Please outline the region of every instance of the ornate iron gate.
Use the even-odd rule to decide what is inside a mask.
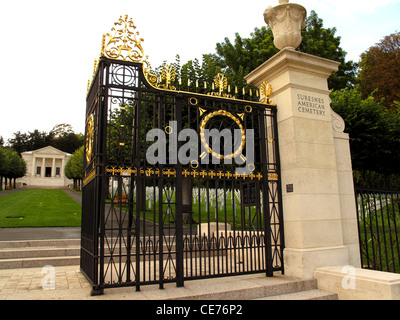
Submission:
[[[158,284],[161,289],[166,282],[175,282],[182,287],[185,280],[263,272],[272,277],[274,271],[283,271],[283,226],[276,112],[276,106],[237,99],[224,93],[225,78],[220,73],[215,80],[219,92],[209,94],[185,92],[173,88],[166,70],[164,86],[148,70],[145,63],[119,60],[107,58],[107,50],[103,47],[103,55],[100,59],[88,94],[86,116],[86,144],[82,212],[81,269],[93,285],[93,293],[102,293],[104,288],[120,286],[135,286],[138,291],[141,285]],[[225,148],[223,152],[217,150],[222,144]],[[217,139],[209,132],[217,133]]]

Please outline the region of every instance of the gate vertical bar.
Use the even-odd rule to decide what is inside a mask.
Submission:
[[[141,260],[140,257],[140,242],[141,244],[140,235],[140,211],[142,206],[141,201],[142,201],[141,192],[142,186],[141,167],[141,151],[140,149],[142,141],[140,141],[141,137],[141,131],[140,129],[142,124],[141,121],[142,92],[139,91],[136,104],[135,117],[135,133],[134,156],[134,162],[137,169],[136,183],[135,188],[136,195],[135,230],[135,239],[136,245],[135,250],[136,272],[135,282],[136,286],[136,291],[140,291],[140,283],[141,285],[140,276],[141,278],[140,265]]]
[[[184,265],[183,261],[184,257],[183,236],[183,225],[182,190],[182,165],[178,159],[176,167],[176,186],[175,205],[176,211],[175,215],[176,223],[176,265],[177,287],[184,287]],[[177,134],[182,130],[182,96],[176,96],[175,105],[175,118],[177,122]],[[178,138],[177,145],[177,150],[179,150],[182,144]]]
[[[260,148],[261,146],[261,170],[263,177],[262,181],[263,197],[263,201],[264,229],[265,235],[264,239],[265,243],[265,253],[266,273],[267,277],[273,277],[272,251],[272,244],[271,237],[272,239],[271,228],[271,214],[269,202],[269,184],[268,180],[267,155],[266,141],[267,143],[266,135],[267,125],[265,121],[266,116],[265,109],[259,106],[258,110],[259,114],[259,118],[261,139]]]
[[[357,222],[358,230],[359,246],[359,250],[361,265],[363,268],[363,253],[362,236],[361,225],[361,221],[364,221],[361,216],[360,208],[362,207],[363,199],[361,194],[357,188],[355,188],[355,200],[356,204]],[[359,199],[359,195],[361,199],[361,205],[358,200]]]
[[[159,197],[158,201],[159,205],[158,210],[159,228],[158,231],[159,253],[159,289],[164,289],[163,265],[164,246],[163,227],[164,227],[163,220],[163,186],[162,171],[162,167],[160,166],[159,168],[160,176],[158,180]]]
[[[98,147],[96,160],[96,175],[99,174],[99,176],[96,180],[96,189],[98,198],[96,202],[98,207],[100,225],[97,225],[101,232],[96,234],[97,240],[100,236],[100,257],[99,261],[100,267],[100,287],[102,292],[105,284],[104,273],[104,248],[105,226],[105,194],[106,182],[105,171],[107,131],[107,122],[108,100],[108,85],[104,84],[104,71],[106,74],[105,76],[107,80],[106,83],[108,84],[109,72],[109,64],[102,60],[100,71],[100,85],[99,122]],[[108,180],[107,185],[108,187]]]
[[[158,204],[159,202],[158,213],[158,224],[159,226],[158,231],[159,253],[159,288],[164,289],[163,261],[164,251],[164,236],[163,231],[164,227],[163,210],[163,188],[164,182],[162,173],[163,171],[163,164],[159,163],[158,162],[157,166],[159,170],[158,185],[159,194]],[[162,128],[163,108],[163,100],[160,95],[157,100],[158,122],[157,128]]]
[[[280,158],[279,143],[278,127],[277,112],[277,108],[271,110],[273,114],[272,121],[273,121],[274,133],[275,148],[274,152],[276,168],[276,171],[278,175],[277,185],[278,193],[278,198],[279,220],[280,244],[280,260],[281,271],[284,275],[284,264],[283,253],[285,246],[284,226],[283,207],[282,189],[281,168]]]

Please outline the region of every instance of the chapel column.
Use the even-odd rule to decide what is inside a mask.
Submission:
[[[42,159],[41,173],[41,177],[45,177],[45,165],[46,161],[44,160],[46,160],[44,156]]]
[[[32,168],[31,177],[35,177],[36,175],[36,158],[34,155],[32,158]]]
[[[54,177],[56,176],[56,172],[55,165],[56,158],[53,158],[52,165],[52,172],[51,176]]]
[[[61,161],[60,173],[60,177],[64,178],[64,166],[65,158],[62,158]]]

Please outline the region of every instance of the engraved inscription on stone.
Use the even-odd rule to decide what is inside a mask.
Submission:
[[[325,116],[327,107],[325,99],[320,97],[315,96],[311,94],[303,93],[299,93],[296,95],[297,99],[297,108],[298,112],[313,115],[321,116]]]

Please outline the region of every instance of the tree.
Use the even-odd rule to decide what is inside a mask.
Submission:
[[[71,125],[63,123],[64,124],[58,124],[55,126],[53,128],[50,132],[54,137],[59,137],[67,135],[74,132]]]
[[[338,72],[332,74],[328,80],[329,89],[338,90],[354,86],[356,82],[356,76],[357,64],[352,61],[344,61],[347,54],[340,46],[341,37],[335,35],[337,31],[335,27],[331,28],[323,28],[323,20],[319,18],[315,11],[311,11],[309,16],[306,19],[306,26],[302,33],[303,40],[298,49],[299,51],[325,58],[336,61],[341,63]]]
[[[216,55],[214,56],[222,68],[229,69],[230,72],[236,75],[238,79],[244,79],[244,76],[252,71],[279,51],[273,44],[273,37],[272,30],[264,26],[260,28],[255,28],[254,32],[250,34],[250,38],[242,38],[237,32],[235,35],[234,44],[226,37],[224,42],[216,44]]]
[[[400,32],[397,32],[386,37],[374,46],[373,46],[361,55],[360,69],[357,81],[358,80],[364,98],[372,94],[378,100],[385,98],[383,105],[388,108],[398,108],[400,99]]]
[[[64,135],[60,136],[55,136],[52,141],[50,145],[62,151],[72,154],[78,149],[82,146],[84,145],[84,135],[82,134],[76,134],[73,132],[69,133],[65,133]]]
[[[225,42],[217,43],[216,49],[217,53],[213,57],[218,64],[227,72],[231,72],[235,77],[237,81],[243,81],[244,76],[266,61],[279,51],[273,44],[273,35],[270,28],[264,26],[260,28],[256,28],[249,38],[243,38],[236,32],[234,43],[225,37]],[[335,90],[339,90],[355,84],[356,65],[353,61],[345,62],[346,53],[340,46],[340,37],[335,36],[336,28],[323,28],[323,20],[318,17],[314,10],[310,14],[306,20],[306,28],[302,31],[303,41],[297,50],[340,62],[341,64],[338,72],[329,78],[329,87]]]
[[[84,151],[84,146],[82,146],[72,154],[65,166],[64,172],[66,177],[69,179],[73,180],[74,186],[75,190],[76,189],[81,185],[81,181],[83,178],[83,173]]]
[[[274,40],[272,31],[270,27],[262,26],[264,27],[254,29],[249,38],[243,38],[236,32],[233,43],[227,36],[222,43],[216,43],[216,53],[210,54],[204,54],[201,63],[197,59],[189,61],[182,66],[178,54],[175,63],[170,64],[176,69],[176,74],[174,86],[182,90],[196,92],[202,92],[204,82],[211,84],[217,74],[221,72],[225,74],[229,80],[230,87],[249,88],[244,78],[248,74],[274,55],[280,51],[274,45],[273,40]],[[346,53],[340,46],[340,37],[335,36],[336,28],[323,28],[323,22],[313,10],[306,20],[306,28],[302,31],[303,41],[298,50],[304,52],[340,62],[341,64],[337,73],[332,75],[329,79],[329,87],[334,90],[339,90],[348,87],[353,87],[355,83],[357,64],[352,61],[345,62]],[[164,64],[155,69],[154,73],[159,76],[161,75]],[[200,87],[196,87],[196,79],[199,86]],[[188,85],[188,80],[191,80],[190,85]],[[244,99],[250,98],[245,95]],[[181,83],[178,83],[179,78]]]
[[[4,164],[3,169],[0,175],[5,177],[3,178],[9,179],[9,186],[15,188],[15,183],[17,178],[22,178],[26,173],[27,168],[26,167],[26,163],[19,154],[15,150],[7,148],[3,148],[4,160]]]
[[[71,125],[67,124],[58,124],[48,133],[43,131],[35,130],[33,132],[23,133],[19,131],[15,133],[13,138],[8,140],[10,146],[19,153],[36,150],[44,147],[51,146],[68,153],[72,153],[84,144],[84,134],[77,134],[73,132]]]
[[[14,138],[8,140],[9,145],[15,150],[20,153],[24,152],[28,150],[29,140],[29,138],[27,134],[26,133],[22,133],[19,131],[15,133],[14,134]]]
[[[400,169],[398,165],[400,162],[400,114],[386,109],[381,106],[383,102],[376,99],[371,95],[364,99],[360,90],[358,84],[355,88],[336,91],[331,94],[332,101],[331,105],[334,111],[341,115],[345,122],[346,126],[346,131],[350,136],[350,143],[352,158],[353,169],[361,172],[372,171],[386,175],[395,174],[400,174]]]
[[[71,125],[63,123],[57,125],[49,132],[52,137],[51,143],[50,145],[62,151],[72,154],[84,144],[84,134],[76,134],[73,130]]]
[[[1,191],[3,187],[2,186],[3,178],[5,175],[6,165],[6,161],[4,148],[0,146],[0,191]]]
[[[24,133],[19,132],[14,133],[14,138],[8,140],[10,146],[16,151],[20,154],[23,152],[35,150],[48,146],[49,146],[53,137],[52,135],[45,132],[42,132],[36,129],[32,132]]]
[[[176,61],[170,64],[175,70],[175,75],[174,80],[172,83],[173,86],[180,90],[191,91],[193,92],[200,91],[204,88],[205,81],[209,86],[214,80],[214,78],[222,69],[218,63],[215,56],[208,54],[204,54],[201,63],[198,59],[190,60],[183,65],[181,65],[180,56],[176,54]],[[163,62],[165,63],[154,70],[155,74],[159,77],[162,73],[164,67],[167,66],[167,62]],[[196,82],[198,86],[196,89]]]

